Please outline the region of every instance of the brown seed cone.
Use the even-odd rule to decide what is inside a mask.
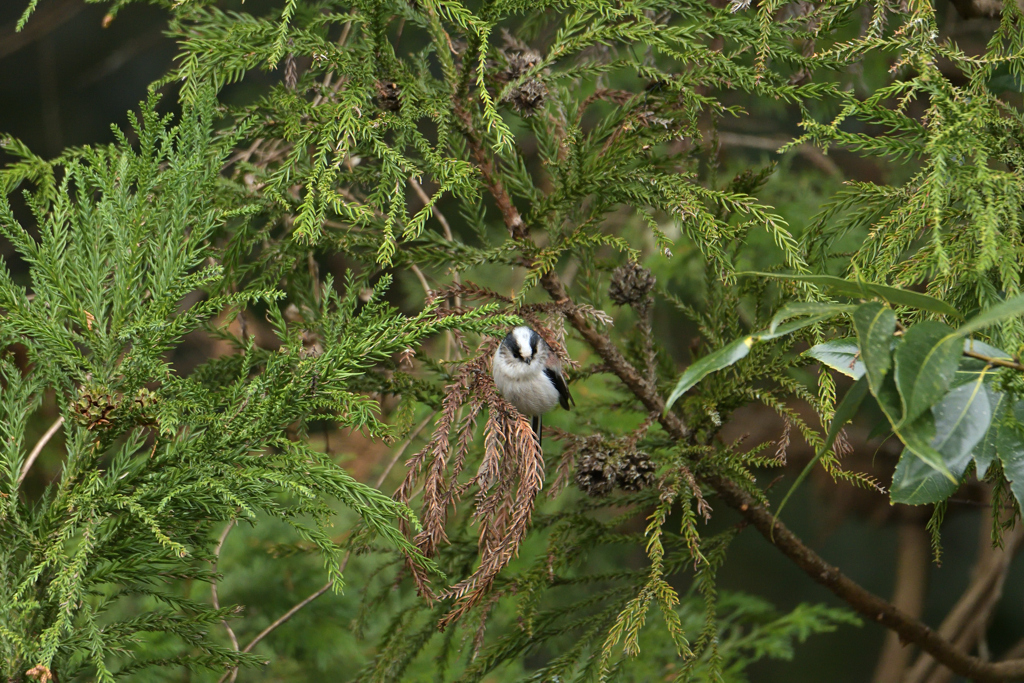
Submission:
[[[648,454],[642,451],[632,450],[623,454],[617,463],[618,467],[615,476],[615,484],[624,491],[635,492],[651,486],[655,480],[654,474],[655,468]]]
[[[647,269],[631,260],[626,264],[617,268],[613,271],[609,291],[609,295],[613,302],[619,305],[635,305],[644,301],[655,285],[656,277]]]
[[[577,466],[574,480],[577,487],[582,491],[593,497],[602,497],[611,492],[614,487],[617,470],[614,460],[614,452],[607,448],[601,439],[590,437],[586,445],[581,448],[577,457]]]

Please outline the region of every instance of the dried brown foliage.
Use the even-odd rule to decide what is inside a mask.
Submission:
[[[527,418],[523,416],[496,391],[490,372],[490,359],[499,341],[490,338],[479,345],[473,358],[460,367],[453,383],[446,388],[442,409],[433,434],[426,446],[406,463],[409,471],[394,497],[408,504],[419,481],[423,481],[422,530],[415,538],[416,546],[427,556],[432,556],[448,540],[445,530],[449,515],[475,486],[472,517],[479,526],[480,563],[473,574],[435,595],[423,570],[409,565],[420,592],[426,598],[454,598],[453,609],[440,621],[443,628],[466,613],[487,596],[496,576],[516,555],[529,527],[536,497],[543,487],[545,477],[543,453]],[[485,406],[488,412],[484,433],[484,453],[476,474],[462,481],[478,417]]]

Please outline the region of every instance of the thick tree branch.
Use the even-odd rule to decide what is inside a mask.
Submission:
[[[495,201],[511,236],[517,240],[525,239],[528,235],[528,230],[510,196],[505,190],[502,183],[496,174],[494,165],[482,142],[474,129],[471,113],[457,99],[454,106],[455,113],[463,126],[463,132],[470,147],[471,152],[492,197]]]

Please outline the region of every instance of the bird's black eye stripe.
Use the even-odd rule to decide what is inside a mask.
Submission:
[[[522,358],[519,347],[517,342],[510,333],[505,339],[503,343],[509,349],[512,354],[514,358],[522,360]]]
[[[533,334],[530,339],[532,355],[536,356],[538,348],[539,335]]]

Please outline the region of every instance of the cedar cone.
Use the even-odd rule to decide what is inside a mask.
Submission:
[[[613,302],[619,305],[635,305],[645,301],[655,284],[656,278],[650,271],[633,261],[629,262],[613,270],[609,291],[609,295]]]
[[[617,486],[624,491],[631,492],[636,492],[653,485],[655,468],[648,454],[642,451],[632,449],[621,456],[617,464],[617,469],[615,478]]]
[[[119,404],[118,398],[102,387],[90,387],[83,390],[78,399],[73,402],[72,407],[76,421],[85,426],[91,431],[99,426],[107,426],[111,424],[111,419]]]
[[[608,449],[599,437],[590,437],[580,450],[577,460],[577,467],[574,479],[577,487],[582,491],[592,497],[602,497],[611,492],[614,487],[616,474],[616,468],[613,460],[614,452]]]
[[[548,90],[545,84],[535,77],[531,77],[513,89],[505,96],[504,100],[511,103],[517,112],[525,116],[531,116],[542,106]],[[531,51],[517,51],[506,54],[507,70],[499,77],[506,82],[510,82],[519,78],[541,61],[540,55]]]

